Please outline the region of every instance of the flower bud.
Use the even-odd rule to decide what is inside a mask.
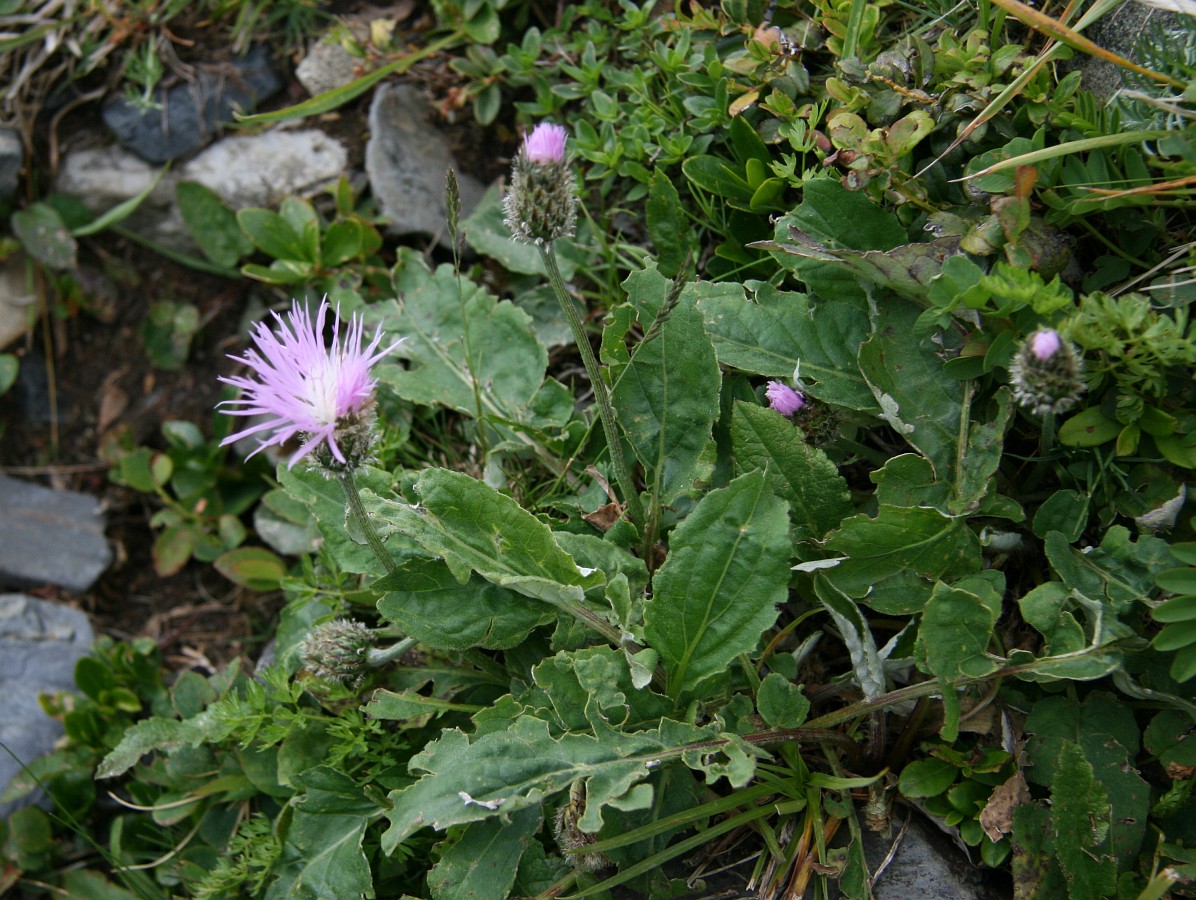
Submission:
[[[362,623],[348,619],[338,619],[318,626],[305,638],[300,647],[300,656],[305,668],[320,679],[345,683],[357,682],[363,678],[368,668],[368,658],[373,642],[370,630]]]
[[[1061,339],[1057,332],[1051,329],[1045,329],[1035,332],[1028,340],[1029,349],[1038,360],[1044,363],[1048,361],[1061,349],[1062,343]]]
[[[568,801],[558,809],[555,817],[554,832],[557,844],[565,857],[565,861],[575,868],[590,872],[596,872],[608,867],[611,863],[608,857],[600,852],[577,852],[596,842],[594,836],[580,830],[577,824],[585,810],[584,784],[580,780],[571,786]]]
[[[565,162],[565,152],[567,133],[564,127],[546,123],[541,123],[524,139],[523,152],[528,161],[537,164],[560,163]]]
[[[517,240],[541,246],[574,233],[576,213],[576,203],[574,178],[566,158],[565,147],[567,133],[563,126],[541,123],[526,137],[513,163],[511,182],[504,200],[505,223]]]
[[[1036,415],[1065,412],[1077,403],[1086,390],[1083,380],[1083,362],[1073,346],[1052,329],[1043,329],[1031,334],[1023,343],[1010,366],[1010,380],[1014,396],[1018,403]]]

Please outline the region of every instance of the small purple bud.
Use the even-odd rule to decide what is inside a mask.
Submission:
[[[780,382],[769,381],[765,392],[771,408],[775,411],[787,417],[791,417],[806,406],[806,401],[801,393]]]
[[[1085,392],[1083,360],[1073,346],[1052,329],[1041,329],[1028,336],[1012,359],[1009,370],[1011,387],[1016,401],[1035,415],[1056,414],[1065,412],[1076,404]]]
[[[547,123],[541,123],[535,127],[531,133],[524,138],[523,151],[528,161],[539,164],[564,162],[567,131],[563,126]]]
[[[1035,332],[1030,338],[1030,350],[1039,361],[1045,362],[1055,355],[1063,344],[1058,333],[1052,329],[1045,329]]]

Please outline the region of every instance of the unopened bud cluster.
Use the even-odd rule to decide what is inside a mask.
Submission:
[[[348,619],[339,619],[318,626],[305,638],[300,647],[300,657],[306,669],[322,680],[350,683],[360,680],[366,673],[373,640],[370,630],[362,623]]]
[[[575,182],[565,154],[566,132],[562,126],[544,123],[537,126],[525,139],[513,163],[511,183],[504,200],[505,223],[517,240],[541,246],[574,233],[576,216]]]
[[[575,868],[590,872],[597,872],[611,865],[610,859],[603,852],[585,850],[597,840],[593,836],[581,830],[577,823],[585,811],[584,788],[582,782],[576,782],[570,789],[568,802],[559,808],[556,814],[554,824],[554,834],[558,847],[563,853],[566,861]]]
[[[1030,335],[1014,357],[1010,370],[1010,380],[1015,400],[1036,415],[1065,412],[1076,404],[1085,392],[1083,377],[1083,362],[1073,346],[1052,329],[1042,329]]]

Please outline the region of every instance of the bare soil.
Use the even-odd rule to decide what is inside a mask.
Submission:
[[[192,563],[177,575],[162,579],[152,569],[150,516],[159,508],[155,498],[109,482],[108,473],[115,449],[122,445],[165,448],[160,426],[168,420],[187,420],[210,435],[214,408],[222,388],[216,377],[231,366],[225,355],[240,348],[239,325],[246,303],[257,286],[247,280],[232,282],[183,268],[126,240],[104,237],[88,243],[81,269],[94,279],[94,290],[83,303],[59,309],[10,351],[22,357],[19,381],[0,401],[0,468],[11,476],[98,496],[104,509],[115,560],[89,591],[76,594],[48,585],[32,593],[80,608],[90,615],[97,632],[123,639],[144,635],[157,639],[168,666],[174,669],[217,667],[239,656],[253,658],[269,635],[269,623],[282,598],[254,593],[227,582],[210,565]],[[178,373],[155,370],[145,352],[140,334],[151,304],[161,298],[196,305],[202,325],[183,368]]]
[[[227,354],[241,351],[243,315],[253,296],[270,305],[287,298],[250,279],[231,281],[191,270],[121,237],[103,234],[81,241],[79,270],[72,274],[77,286],[65,292],[42,280],[35,286],[42,298],[40,324],[17,345],[1,348],[22,358],[19,381],[0,401],[0,471],[62,490],[75,490],[98,496],[106,512],[108,538],[114,548],[114,562],[89,591],[74,594],[51,585],[33,589],[32,593],[80,608],[90,615],[97,632],[122,640],[144,635],[157,639],[167,666],[175,670],[216,668],[237,657],[254,660],[271,635],[282,596],[256,593],[229,583],[208,564],[193,562],[177,575],[163,579],[153,571],[151,518],[160,506],[155,498],[109,482],[108,473],[117,447],[142,445],[164,450],[161,425],[168,420],[187,420],[210,436],[214,406],[222,392],[217,376],[231,370]],[[494,146],[514,148],[517,138],[510,127],[498,123],[484,137],[458,87],[459,80],[445,54],[422,63],[406,76],[423,88],[464,170],[487,183],[505,171],[509,161]],[[156,370],[145,351],[141,334],[151,304],[164,299],[197,307],[202,325],[180,372]],[[33,168],[39,170],[77,141],[102,133],[98,103],[89,103],[52,122],[48,118],[36,127]],[[350,170],[360,170],[368,133],[369,94],[310,122],[348,146]],[[293,78],[266,108],[286,106],[307,98]],[[422,27],[417,4],[399,4],[397,16],[415,32]],[[229,48],[195,46],[187,53],[207,62],[224,58]],[[373,7],[339,2],[332,11],[342,15],[363,8],[366,22]],[[290,72],[296,60],[278,60],[279,71]]]

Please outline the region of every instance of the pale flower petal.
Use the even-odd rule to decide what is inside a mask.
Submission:
[[[274,312],[276,328],[272,331],[265,322],[259,322],[252,331],[254,345],[241,357],[231,357],[248,366],[254,376],[220,377],[221,381],[242,390],[242,397],[220,403],[221,411],[231,415],[272,417],[224,438],[222,446],[252,435],[263,435],[251,456],[270,446],[280,446],[300,434],[303,443],[289,461],[290,467],[324,443],[337,463],[347,462],[335,436],[339,423],[363,410],[372,400],[376,384],[370,368],[397,347],[401,340],[379,350],[384,336],[380,326],[369,343],[362,347],[364,324],[360,316],[352,316],[342,332],[339,310],[335,312],[331,343],[326,347],[323,335],[329,305],[326,299],[321,302],[314,323],[307,308],[295,301],[285,320]]]
[[[765,393],[772,409],[790,418],[807,405],[802,394],[782,382],[769,381]]]

